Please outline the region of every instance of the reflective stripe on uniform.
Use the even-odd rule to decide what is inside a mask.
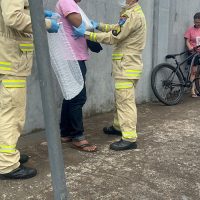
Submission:
[[[141,6],[138,6],[134,8],[134,10],[135,12],[144,14],[142,10]]]
[[[21,50],[21,51],[26,52],[32,52],[34,49],[34,45],[32,44],[20,44],[19,46]]]
[[[97,40],[97,34],[95,33],[90,33],[89,39],[92,41],[96,42]]]
[[[102,31],[108,32],[110,29],[110,25],[108,24],[104,24],[102,29],[104,30]]]
[[[15,153],[16,151],[16,145],[1,145],[0,143],[0,153]]]
[[[133,82],[129,81],[125,82],[116,82],[115,85],[115,89],[128,89],[133,87]]]
[[[132,77],[141,77],[142,74],[142,70],[125,70],[125,76]]]
[[[9,71],[11,70],[11,65],[13,65],[9,62],[0,62],[0,70]]]
[[[106,24],[105,31],[108,32],[110,28],[109,24]]]
[[[112,60],[121,60],[123,58],[123,54],[112,54]]]
[[[2,80],[3,86],[6,88],[25,88],[26,86],[26,80]]]
[[[135,11],[141,10],[141,5],[140,7],[139,5],[135,7],[134,10]]]
[[[122,132],[123,137],[121,138],[124,139],[137,139],[137,135],[136,130],[134,131],[126,132]]]
[[[139,6],[136,6],[133,10],[137,12],[138,11],[142,11],[142,10],[141,6],[137,5]]]

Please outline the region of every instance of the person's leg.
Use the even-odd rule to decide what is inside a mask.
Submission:
[[[118,118],[117,109],[115,109],[114,115],[113,126],[115,129],[116,130],[121,131],[119,122]]]
[[[191,93],[192,97],[197,97],[196,91],[195,82],[193,82],[195,78],[197,70],[197,66],[192,66],[191,71],[190,82],[191,80],[192,84]]]
[[[61,113],[60,126],[61,141],[65,143],[65,142],[69,142],[71,141],[71,137],[70,135],[71,129],[72,129],[70,125],[69,110],[69,105],[68,101],[64,99],[62,103]]]
[[[82,109],[86,101],[86,88],[84,83],[84,86],[80,93],[77,96],[70,100],[66,101],[66,102],[68,105],[68,123],[67,125],[70,131],[70,134],[73,139],[75,138],[79,138],[83,137],[84,128],[83,127],[83,118]],[[84,81],[85,81],[86,70],[86,66],[84,62],[85,61],[79,61],[79,65],[81,70]]]
[[[19,167],[20,163],[19,162],[20,155],[18,150],[16,150],[16,146],[18,139],[20,135],[21,126],[20,125],[18,129],[18,122],[16,125],[16,117],[17,111],[18,109],[21,113],[18,106],[13,106],[12,99],[12,97],[15,92],[13,89],[9,90],[5,87],[4,86],[1,80],[0,85],[0,137],[0,174],[5,174],[10,172]],[[22,90],[21,98],[20,107],[22,107],[22,105],[25,100],[24,101],[24,96],[25,92],[23,91]]]
[[[136,143],[137,135],[136,131],[137,117],[137,110],[135,102],[135,85],[136,81],[132,80],[116,80],[115,83],[115,92],[116,104],[118,120],[121,132],[122,132],[122,141],[126,141],[121,145],[119,142],[115,145],[115,144],[116,143],[111,144],[111,149],[115,150],[126,150],[127,149],[135,148],[137,147],[135,141]],[[118,147],[115,149],[115,147],[116,145]]]
[[[91,146],[87,140],[86,140],[84,135],[83,118],[83,114],[82,110],[87,98],[86,95],[86,88],[84,83],[84,86],[82,90],[77,96],[72,99],[65,102],[66,105],[67,103],[67,109],[66,107],[67,112],[67,117],[64,119],[68,120],[68,123],[66,123],[66,130],[68,130],[71,132],[69,133],[65,133],[65,137],[69,135],[73,142],[74,146],[78,148],[80,147],[81,150],[88,151],[94,151],[96,150],[96,146],[92,145]],[[84,81],[85,82],[86,71],[86,66],[84,61],[79,61],[79,65],[81,70]],[[64,116],[66,111],[62,111]]]
[[[86,91],[85,84],[84,82],[84,86],[81,92],[71,100],[65,100],[64,98],[62,105],[61,113],[60,128],[61,140],[66,142],[71,140],[71,138],[78,137],[82,137],[84,129],[83,128],[82,109],[86,101]],[[85,83],[86,67],[85,62],[83,61],[79,61],[79,66]]]
[[[118,117],[117,112],[117,111],[115,108],[114,117],[113,125],[109,126],[110,127],[105,127],[103,128],[103,132],[108,135],[114,135],[121,136],[122,134],[120,128]]]
[[[5,76],[1,76],[0,89],[0,148],[0,175],[6,175],[2,178],[30,178],[36,175],[37,171],[35,169],[25,168],[22,169],[19,162],[20,158],[20,154],[16,147],[18,139],[21,133],[24,126],[25,121],[26,99],[26,78],[20,77]],[[16,171],[14,170],[19,169]]]

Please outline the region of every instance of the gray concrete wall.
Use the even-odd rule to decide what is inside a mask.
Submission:
[[[197,12],[200,7],[200,0],[192,0],[192,3],[187,0],[140,0],[142,6],[146,16],[148,29],[147,38],[147,44],[143,54],[144,64],[144,69],[143,76],[139,82],[137,89],[136,98],[138,103],[146,102],[150,101],[153,97],[150,85],[150,77],[152,69],[156,64],[164,61],[164,56],[168,53],[175,53],[183,50],[184,44],[183,34],[188,26],[193,24],[193,15]],[[88,116],[93,114],[105,112],[109,111],[113,109],[113,81],[111,77],[111,47],[103,45],[104,51],[98,54],[91,53],[91,60],[87,62],[88,69],[87,76],[87,89],[88,99],[84,109],[84,114]],[[38,78],[36,65],[34,64],[32,76],[29,77],[27,111],[27,119],[24,132],[27,133],[35,130],[44,128],[43,116]],[[105,0],[98,1],[90,0],[82,0],[81,6],[89,18],[109,23],[116,22],[118,19],[119,8],[116,4],[117,1]],[[54,85],[57,113],[59,115],[61,105],[62,97],[59,87],[54,76]],[[54,8],[56,0],[44,0],[48,8]]]

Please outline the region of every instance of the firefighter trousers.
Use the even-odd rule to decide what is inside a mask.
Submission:
[[[125,140],[132,142],[136,142],[137,136],[136,130],[137,118],[137,110],[135,100],[135,90],[136,84],[138,80],[115,79],[115,106],[116,106],[113,125],[115,129],[120,130],[122,133],[122,139]]]
[[[0,174],[8,173],[19,167],[20,163],[19,162],[20,154],[16,147],[18,139],[22,131],[24,124],[25,120],[26,100],[26,77],[19,77],[7,75],[0,75]]]

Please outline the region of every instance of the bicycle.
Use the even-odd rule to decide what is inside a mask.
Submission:
[[[158,100],[166,105],[170,105],[169,106],[178,104],[182,99],[183,97],[185,87],[186,88],[190,88],[194,82],[198,93],[200,93],[200,66],[197,66],[197,70],[194,81],[190,81],[191,69],[194,63],[195,57],[199,57],[200,60],[200,54],[197,50],[200,46],[200,45],[193,49],[193,53],[184,60],[181,62],[179,62],[177,57],[180,57],[185,54],[189,52],[190,51],[185,51],[179,54],[171,54],[166,56],[165,59],[167,60],[172,58],[175,62],[175,66],[171,64],[167,63],[162,63],[158,65],[153,69],[151,77],[151,86],[154,93]],[[185,76],[184,74],[184,70],[180,67],[184,64],[190,59],[192,58],[193,57],[191,64],[188,69],[188,70]]]

